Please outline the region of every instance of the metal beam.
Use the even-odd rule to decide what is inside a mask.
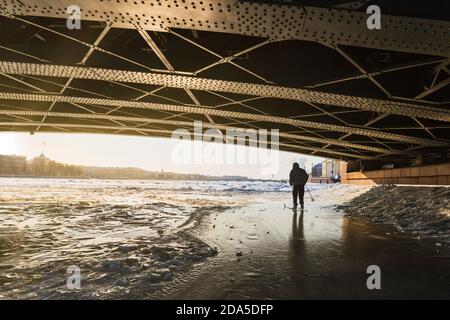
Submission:
[[[202,72],[212,67],[221,63],[228,63],[246,72],[267,83],[273,83],[263,77],[251,71],[232,61],[235,58],[241,55],[249,52],[267,44],[274,41],[269,39],[249,48],[246,49],[233,55],[228,57],[224,57],[215,52],[184,36],[172,30],[169,30],[170,33],[189,43],[218,58],[219,58],[219,61],[201,69],[196,71],[193,75],[198,75],[198,73]]]
[[[254,72],[249,70],[234,62],[232,60],[239,56],[250,52],[267,44],[273,42],[269,39],[241,51],[230,56],[225,57],[215,54],[213,54],[217,56],[221,59],[211,64],[201,68],[194,72],[194,75],[197,75],[205,71],[221,64],[228,63],[261,80],[267,83],[274,83],[268,80]],[[213,51],[207,49],[200,45],[197,45],[197,47],[201,48],[209,53]],[[196,42],[190,41],[191,44]],[[176,34],[173,31],[172,34]]]
[[[0,115],[17,116],[39,116],[71,118],[93,119],[123,120],[137,122],[142,122],[144,121],[142,117],[126,117],[120,116],[120,119],[116,116],[112,116],[103,114],[84,114],[72,113],[52,112],[42,111],[20,110],[0,110]],[[358,149],[373,152],[387,154],[398,154],[403,152],[399,150],[393,150],[357,144],[346,141],[341,141],[332,139],[320,138],[280,132],[279,136],[284,138],[303,141],[314,142],[325,144],[331,144],[345,147]],[[148,118],[148,123],[152,123],[183,126],[186,125],[190,125],[194,122],[178,121]],[[242,130],[243,128],[226,125],[211,123],[211,125],[205,124],[204,127],[213,128],[224,130],[231,129],[237,129]],[[136,131],[141,129],[134,127]],[[127,130],[123,128],[122,131]]]
[[[411,63],[381,69],[378,71],[370,72],[366,72],[354,75],[351,75],[325,81],[311,85],[306,86],[305,88],[312,89],[333,84],[335,84],[352,80],[367,79],[365,78],[373,77],[392,72],[409,69],[432,64],[436,64],[447,60],[437,59],[432,59],[434,60],[429,60],[416,62],[411,64]]]
[[[95,41],[93,45],[94,47],[91,47],[84,55],[80,62],[83,66],[85,64],[94,51],[94,48],[98,46],[99,44],[107,34],[110,31],[111,27],[107,25],[104,28]],[[61,89],[59,93],[59,94],[63,94],[64,92],[68,87],[74,79],[74,78],[70,77],[65,83]],[[56,102],[52,102],[48,109],[48,112],[52,110]],[[41,121],[43,124],[45,121],[46,117],[44,116]],[[36,131],[40,131],[40,126],[36,127]]]
[[[368,127],[373,124],[387,117],[389,115],[387,114],[380,114],[375,118],[367,122],[362,126],[364,127]],[[347,138],[353,134],[351,133],[347,133],[339,138],[338,140],[343,140]],[[332,145],[330,144],[326,145],[321,149],[325,149]],[[315,153],[314,151],[313,154]]]
[[[73,41],[77,43],[87,47],[92,50],[95,51],[110,55],[121,60],[135,65],[150,71],[159,72],[168,72],[164,69],[154,69],[135,61],[110,51],[106,50],[87,42],[80,40],[69,35],[49,28],[44,26],[22,18],[13,16],[8,17],[16,20],[33,26],[62,37]],[[189,72],[175,71],[170,71],[178,74],[189,75],[193,74]],[[109,25],[111,28],[112,26],[110,23]]]
[[[345,51],[338,47],[336,47],[335,50],[357,69],[361,72],[361,75],[366,77],[367,78],[377,87],[389,98],[391,95],[385,87],[372,76],[368,74],[368,72],[360,65],[348,54]]]
[[[426,90],[420,94],[415,97],[415,99],[421,99],[443,88],[450,84],[450,77],[446,79],[436,84],[435,84],[430,88]]]
[[[162,104],[134,101],[93,98],[54,95],[36,94],[10,93],[6,93],[0,92],[0,99],[8,100],[31,101],[50,101],[108,106],[125,108],[123,107],[134,108],[169,111],[178,112],[193,113],[213,116],[217,116],[240,119],[253,120],[271,123],[285,124],[295,126],[314,128],[360,135],[410,143],[428,146],[446,146],[448,143],[389,133],[357,127],[343,126],[299,120],[290,118],[259,114],[255,114],[221,110],[205,106],[199,107]]]
[[[114,99],[110,96],[107,96],[90,90],[86,90],[75,87],[69,85],[67,88],[70,89],[91,95],[109,99]],[[23,77],[50,84],[61,87],[64,87],[64,84],[58,83],[47,79],[41,78],[25,75]],[[120,111],[120,107],[116,109],[108,109],[107,114],[111,112],[116,111],[119,113],[135,116],[136,114]],[[135,99],[136,101],[148,95],[152,95],[156,90],[162,89],[162,87],[149,92],[141,91],[146,93]],[[57,92],[53,93],[47,91],[47,94],[58,94]],[[171,114],[173,113],[164,111],[160,111],[164,113]],[[22,89],[26,91],[36,93],[30,90]],[[98,106],[103,109],[107,109],[106,107]],[[19,88],[14,87],[13,89],[22,90]],[[0,85],[1,86],[10,87],[1,84]],[[136,90],[142,90],[132,87]],[[190,118],[184,117],[188,120]]]
[[[388,15],[383,15],[382,29],[374,31],[366,28],[367,13],[337,8],[321,8],[283,4],[271,4],[248,2],[237,2],[233,0],[191,0],[183,2],[175,0],[159,1],[157,6],[147,1],[123,1],[119,2],[83,0],[78,0],[77,4],[82,8],[82,16],[84,20],[111,22],[116,27],[134,29],[138,26],[145,30],[160,31],[167,31],[172,28],[232,33],[281,40],[304,40],[318,42],[328,46],[346,45],[450,57],[448,34],[450,22]],[[41,16],[67,19],[66,8],[74,2],[71,0],[60,0],[56,2],[48,0],[21,0],[18,6],[16,0],[3,0],[0,6],[0,13],[9,16]]]
[[[137,29],[139,33],[144,40],[149,46],[159,59],[169,71],[173,72],[176,70],[158,46],[149,34],[144,30],[139,27],[137,27]],[[195,104],[199,106],[200,104],[198,100],[190,89],[186,88],[183,89],[186,93],[194,103]],[[206,116],[207,120],[211,123],[215,123],[214,122],[211,118],[212,117]],[[135,100],[140,100],[141,98],[142,97],[137,97],[139,98]],[[180,104],[184,105],[186,104],[182,103]]]
[[[139,27],[137,27],[137,29],[139,33],[144,40],[149,46],[159,59],[169,71],[173,72],[176,70],[155,42],[147,32]],[[184,90],[190,98],[194,103],[194,104],[199,106],[201,104],[200,103],[191,90],[187,88],[184,88]],[[214,122],[211,117],[207,116],[207,120],[211,123],[215,123]],[[135,100],[140,100],[141,98],[142,97],[137,97],[139,98]],[[180,103],[184,105],[186,104],[182,103]]]
[[[33,55],[17,50],[5,46],[1,46],[0,44],[0,49],[1,49],[12,52],[16,54],[17,54],[30,58],[37,60],[41,62],[47,63],[51,61],[49,61]]]
[[[389,100],[375,99],[337,94],[287,87],[263,84],[258,84],[200,78],[161,73],[125,71],[121,70],[86,67],[41,64],[0,61],[0,72],[11,74],[21,74],[30,75],[73,78],[148,84],[172,87],[235,93],[275,98],[294,100],[313,103],[326,104],[362,110],[386,113],[450,122],[450,110],[423,105]]]

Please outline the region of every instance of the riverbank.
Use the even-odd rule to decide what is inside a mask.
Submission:
[[[343,210],[348,217],[364,217],[376,223],[381,223],[393,225],[399,231],[417,238],[434,240],[437,246],[444,245],[450,245],[450,187],[434,186],[409,186],[384,185],[371,188],[365,193],[338,207],[338,209]]]

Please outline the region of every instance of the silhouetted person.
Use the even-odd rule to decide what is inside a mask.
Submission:
[[[291,171],[290,170],[290,175],[289,180],[290,184],[293,188],[292,195],[293,193],[293,206],[295,210],[297,207],[297,198],[298,196],[302,211],[304,208],[304,191],[305,185],[309,177],[305,170],[300,168],[299,164],[295,162]]]

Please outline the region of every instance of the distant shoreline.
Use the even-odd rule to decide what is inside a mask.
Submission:
[[[128,180],[133,181],[131,180],[138,181],[207,181],[221,181],[242,182],[249,181],[256,182],[254,181],[263,182],[278,182],[283,183],[287,180],[269,179],[253,179],[249,178],[237,179],[220,178],[202,179],[169,179],[171,178],[163,179],[138,178],[116,177],[82,177],[76,176],[72,177],[58,176],[42,176],[20,175],[8,175],[0,174],[0,178],[19,178],[42,179],[66,179],[89,180]]]
[[[158,171],[149,171],[135,167],[106,167],[78,165],[59,163],[48,158],[42,153],[41,155],[28,161],[25,156],[11,155],[0,155],[0,176],[38,178],[57,178],[80,179],[115,179],[122,180],[126,179],[135,180],[168,180],[207,181],[252,181],[253,179],[243,176],[236,176],[232,175],[222,176],[212,176],[196,173],[186,174],[182,173]]]

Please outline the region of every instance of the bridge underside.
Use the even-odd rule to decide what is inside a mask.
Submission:
[[[73,1],[7,0],[0,4],[0,131],[104,133],[168,137],[177,127],[192,130],[194,121],[202,121],[204,129],[214,128],[223,132],[228,128],[279,129],[279,146],[282,150],[346,160],[411,161],[420,155],[444,160],[448,158],[450,147],[450,38],[449,5],[444,1],[433,9],[403,1],[381,1],[382,30],[369,30],[366,25],[368,1],[321,1],[323,7],[307,6],[306,1],[275,4],[228,0],[177,0],[137,1],[79,0],[82,20],[80,30],[69,30],[66,25],[66,9]]]

